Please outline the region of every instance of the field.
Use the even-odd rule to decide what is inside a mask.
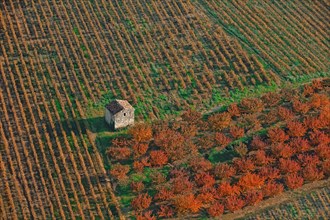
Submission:
[[[283,203],[278,206],[269,208],[266,210],[262,211],[258,215],[254,215],[249,217],[241,218],[250,220],[255,219],[322,219],[326,220],[330,214],[329,211],[329,203],[330,205],[329,196],[329,186],[326,187],[321,189],[315,190],[301,197],[299,197],[293,201]]]
[[[310,84],[294,88],[286,88],[279,91],[266,93],[259,98],[246,98],[238,103],[234,103],[224,107],[216,112],[203,116],[199,113],[194,111],[185,112],[179,120],[155,122],[151,125],[140,124],[129,129],[127,134],[112,139],[106,153],[110,168],[111,180],[120,196],[118,197],[125,208],[132,209],[131,214],[141,218],[179,217],[186,216],[190,218],[217,217],[224,213],[228,214],[259,203],[263,200],[277,196],[286,191],[299,189],[304,184],[328,178],[329,174],[330,139],[329,135],[329,107],[330,103],[328,79],[314,81]]]
[[[141,121],[169,120],[177,117],[191,108],[204,113],[216,110],[222,112],[232,103],[238,103],[246,97],[259,97],[268,92],[277,92],[288,87],[304,89],[302,84],[329,77],[329,70],[328,3],[322,0],[312,1],[250,1],[184,0],[180,1],[140,0],[115,1],[97,0],[42,0],[5,0],[0,3],[0,165],[0,216],[9,219],[121,219],[137,214],[132,212],[131,201],[136,194],[129,192],[129,183],[119,184],[113,172],[114,164],[118,163],[118,158],[109,157],[109,150],[117,136],[130,137],[125,130],[115,133],[109,131],[103,120],[103,109],[105,104],[115,98],[128,100],[135,106],[137,119]],[[229,161],[238,154],[231,150],[219,152],[214,148],[201,150],[200,155],[208,155],[212,163]],[[142,180],[141,173],[129,171],[129,182]],[[317,108],[306,115],[320,114],[323,110]],[[144,172],[148,185],[150,170],[147,166]],[[312,92],[328,96],[327,90],[316,90]],[[131,159],[120,163],[133,167]],[[170,168],[166,165],[160,171],[167,174]],[[154,197],[155,190],[151,189],[149,193]],[[304,102],[311,97],[302,97]],[[322,132],[329,131],[320,126]],[[297,118],[304,120],[301,114]]]

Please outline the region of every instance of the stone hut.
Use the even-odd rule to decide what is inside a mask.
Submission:
[[[124,100],[114,100],[105,106],[105,119],[108,124],[115,130],[117,129],[126,127],[130,125],[134,124],[134,111],[135,109],[130,105],[128,101]]]

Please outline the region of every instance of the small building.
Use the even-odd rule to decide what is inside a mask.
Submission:
[[[115,130],[117,129],[126,127],[130,125],[134,124],[134,111],[135,109],[130,105],[128,101],[124,100],[114,100],[105,106],[105,119],[108,124]]]

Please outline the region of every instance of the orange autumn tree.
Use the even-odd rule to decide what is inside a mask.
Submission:
[[[263,195],[262,191],[258,191],[252,190],[254,191],[249,191],[244,194],[246,205],[254,205],[262,201],[263,199]]]
[[[201,187],[207,188],[211,188],[215,184],[215,180],[213,176],[207,173],[203,172],[202,173],[198,173],[196,174],[194,179],[197,185]]]
[[[218,131],[223,129],[229,127],[230,124],[232,120],[230,114],[226,112],[222,113],[217,113],[212,115],[208,117],[209,126],[214,130]]]
[[[150,206],[152,199],[147,193],[143,193],[145,194],[141,194],[134,198],[131,203],[133,209],[137,211],[141,211],[146,209]]]
[[[240,193],[240,188],[238,186],[234,185],[232,185],[228,182],[223,182],[218,186],[217,191],[217,197],[221,198],[224,197],[235,195],[239,195]]]
[[[216,131],[215,136],[214,138],[216,143],[220,145],[221,148],[223,148],[227,146],[232,140],[224,134],[219,132],[217,132]]]
[[[136,142],[146,142],[151,140],[152,136],[152,129],[150,125],[148,124],[140,123],[135,125],[128,130],[128,132],[133,138]]]
[[[314,181],[323,179],[324,175],[323,171],[321,171],[315,166],[313,165],[309,165],[303,168],[303,178],[307,181]]]
[[[297,173],[300,169],[301,171],[301,167],[299,163],[295,161],[290,159],[286,159],[280,158],[279,161],[279,168],[281,171],[281,172],[285,174],[290,173]]]
[[[303,185],[304,179],[302,177],[295,173],[290,173],[292,174],[288,174],[285,178],[285,183],[289,189],[295,189],[299,188]]]
[[[229,196],[231,197],[226,198],[225,202],[225,206],[229,211],[233,212],[235,211],[243,208],[245,204],[244,200],[243,200],[237,196],[235,195],[233,196]]]
[[[160,148],[166,152],[167,156],[171,159],[175,159],[180,158],[183,156],[184,152],[183,148],[185,139],[184,138],[180,133],[169,128],[159,130],[155,135],[154,138],[154,143]]]
[[[267,134],[269,138],[272,143],[281,143],[289,139],[289,136],[285,134],[286,133],[282,130],[284,129],[278,128],[273,128],[269,130],[268,130]]]
[[[150,151],[150,162],[152,166],[162,166],[166,164],[167,164],[168,160],[168,158],[164,151],[160,150],[153,150],[155,151]]]
[[[137,182],[133,181],[130,185],[131,190],[134,192],[141,192],[145,187],[145,186],[142,181]]]
[[[301,123],[296,121],[292,121],[287,123],[288,133],[291,137],[303,137],[305,134],[307,130],[306,126],[305,126]]]
[[[244,98],[240,103],[239,105],[240,109],[241,112],[246,113],[255,113],[260,112],[264,109],[264,105],[262,101],[260,99],[256,98]]]
[[[129,159],[131,155],[132,152],[130,148],[128,147],[110,147],[106,152],[108,156],[111,160],[122,160]]]
[[[274,182],[275,181],[271,181],[267,183],[263,186],[262,190],[264,197],[272,197],[281,193],[284,191],[284,186],[282,184]]]
[[[217,202],[213,204],[207,209],[208,216],[209,215],[211,217],[217,217],[221,216],[224,212],[224,207],[221,203]]]
[[[260,136],[257,136],[253,137],[253,138],[250,144],[251,148],[255,150],[261,150],[265,149],[267,145],[262,139]]]
[[[236,171],[234,167],[228,164],[224,164],[220,163],[221,164],[217,164],[214,169],[214,174],[217,178],[222,179],[226,179],[231,177],[235,175]]]
[[[248,173],[247,174],[243,176],[239,179],[238,184],[242,189],[246,191],[254,189],[261,189],[264,184],[264,178],[256,174]]]
[[[247,158],[247,159],[245,158],[241,158],[243,159],[236,159],[233,161],[235,166],[239,172],[246,173],[255,169],[255,166],[252,160]]]
[[[137,158],[145,154],[146,154],[147,150],[148,150],[149,144],[147,143],[138,143],[134,144],[132,148],[133,150],[134,157]]]
[[[120,181],[126,179],[127,177],[126,173],[127,174],[129,172],[130,168],[128,165],[115,164],[115,166],[114,164],[110,170],[110,172],[111,176]]]
[[[234,139],[238,139],[244,136],[244,129],[236,126],[232,126],[230,129],[230,133],[231,135]]]
[[[186,195],[181,195],[175,198],[173,202],[173,204],[176,209],[178,213],[189,213],[189,212],[193,213],[197,213],[202,207],[202,202],[196,198],[193,194],[184,194]]]

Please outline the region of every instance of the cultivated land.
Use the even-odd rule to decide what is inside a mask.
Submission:
[[[268,92],[290,87],[303,89],[302,85],[315,79],[329,77],[329,3],[323,0],[259,1],[184,0],[180,1],[142,0],[113,1],[99,0],[23,0],[19,1],[5,0],[0,3],[0,182],[0,216],[6,219],[116,219],[134,215],[130,202],[138,193],[131,192],[128,185],[133,181],[139,181],[145,177],[133,172],[132,158],[123,164],[130,166],[129,181],[121,186],[110,172],[117,160],[108,156],[111,140],[118,136],[128,136],[125,130],[115,133],[109,131],[103,120],[103,105],[113,98],[127,99],[135,106],[138,119],[148,121],[173,118],[190,108],[206,113],[212,109],[223,112],[230,103],[239,102],[246,97],[259,97]],[[201,156],[208,155],[212,163],[227,161],[237,155],[229,148],[219,152],[212,148],[211,153],[199,149]],[[147,167],[143,173],[147,174],[145,191],[154,197],[155,191],[148,188],[148,172],[154,168]],[[324,110],[314,107],[305,114],[315,117]],[[314,88],[313,92],[329,96],[325,86],[318,90]],[[198,216],[207,217],[206,205]],[[308,94],[300,99],[302,103],[310,101]],[[168,175],[169,167],[165,165],[161,172]],[[325,207],[328,200],[318,200],[312,197]],[[269,215],[269,211],[259,215],[259,219]],[[289,100],[286,107],[295,111]],[[321,158],[318,169],[326,161]],[[156,217],[158,211],[150,208]],[[328,132],[320,126],[319,131]],[[298,113],[299,120],[305,118]],[[242,125],[245,134],[248,129]]]

